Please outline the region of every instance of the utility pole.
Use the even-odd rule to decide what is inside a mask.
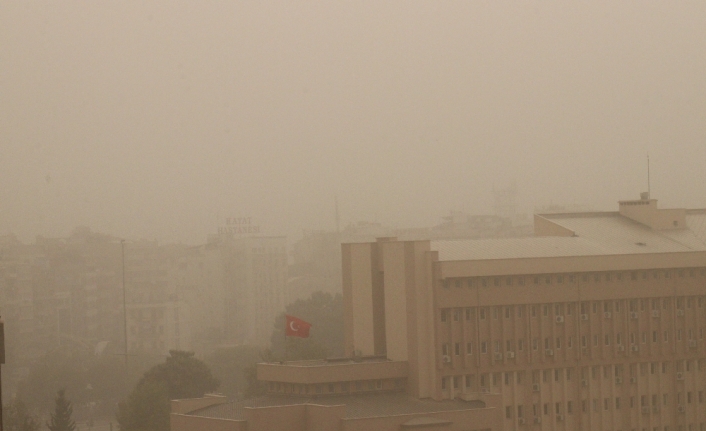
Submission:
[[[2,385],[1,364],[5,364],[5,356],[4,333],[4,322],[2,318],[0,318],[0,431],[3,431],[3,424],[2,405],[3,407],[2,400]]]
[[[123,238],[121,241],[122,267],[122,278],[123,300],[124,327],[124,354],[125,360],[126,376],[128,372],[128,335],[127,320],[126,297],[125,270],[125,241]]]

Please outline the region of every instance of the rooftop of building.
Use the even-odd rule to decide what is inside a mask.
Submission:
[[[419,399],[413,398],[402,392],[392,392],[388,393],[309,397],[305,396],[285,395],[277,396],[273,395],[246,400],[229,402],[206,407],[187,414],[194,416],[222,419],[245,420],[244,409],[310,404],[328,406],[346,405],[345,419],[360,418],[367,418],[420,413],[431,413],[443,411],[453,411],[486,408],[485,402],[478,400],[469,401],[457,400],[435,401],[428,399]]]
[[[443,240],[431,242],[431,249],[439,252],[439,261],[479,260],[614,255],[706,251],[706,209],[685,210],[685,225],[670,229],[657,229],[649,226],[619,212],[595,212],[548,214],[540,214],[536,217],[551,222],[567,232],[568,236],[543,236],[470,240]]]

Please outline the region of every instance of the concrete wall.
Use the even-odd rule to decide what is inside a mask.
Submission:
[[[347,411],[345,405],[331,406],[326,406],[311,404],[306,405],[307,411],[307,427],[306,431],[332,431],[339,430],[341,426],[341,421]]]
[[[407,329],[408,321],[407,298],[407,268],[405,260],[405,243],[400,242],[384,244],[382,251],[384,263],[384,284],[385,308],[386,352],[388,358],[397,361],[408,361],[408,333]]]
[[[600,271],[623,271],[694,267],[699,267],[706,264],[706,252],[647,253],[624,255],[612,255],[536,258],[502,259],[475,261],[450,261],[438,263],[441,267],[440,278],[448,278],[478,276],[496,276],[531,274],[573,273]]]
[[[432,413],[421,413],[382,417],[363,418],[351,419],[342,419],[341,431],[398,431],[402,429],[403,424],[415,418],[428,417],[451,421],[453,424],[437,427],[427,427],[421,428],[425,431],[467,431],[471,429],[490,429],[494,431],[498,431],[502,429],[502,423],[499,414],[501,413],[495,408],[483,408],[470,410],[438,412]]]
[[[535,236],[569,237],[574,236],[575,232],[558,224],[539,215],[535,214],[534,217],[534,232]]]
[[[186,413],[214,405],[224,403],[228,401],[227,397],[222,395],[206,394],[205,397],[192,399],[172,400],[171,403],[171,412],[181,414]]]
[[[209,418],[172,413],[170,416],[170,431],[200,431],[204,430],[213,431],[249,431],[247,422],[235,420]]]
[[[343,292],[346,299],[345,320],[344,324],[345,332],[346,354],[351,355],[358,350],[363,355],[375,355],[375,347],[373,317],[373,306],[372,253],[372,244],[364,243],[360,244],[342,244]]]
[[[262,363],[257,365],[257,372],[258,380],[275,382],[313,384],[320,383],[353,381],[362,379],[369,380],[403,378],[408,375],[408,364],[404,361],[382,361],[378,362],[349,363],[314,366],[302,366],[295,363],[283,364]]]
[[[247,431],[308,431],[306,405],[296,405],[292,406],[284,406],[253,408],[244,408],[244,416],[247,423]],[[208,428],[200,428],[204,430],[211,430]]]

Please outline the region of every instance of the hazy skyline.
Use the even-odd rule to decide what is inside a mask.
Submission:
[[[706,3],[702,2],[465,2],[178,2],[156,1],[86,2],[25,1],[0,3],[0,234],[13,232],[27,242],[36,235],[65,236],[78,224],[118,236],[196,243],[217,230],[217,217],[252,217],[267,234],[295,235],[303,229],[334,228],[334,197],[338,197],[342,224],[365,219],[401,227],[431,225],[452,208],[482,214],[492,212],[492,189],[517,181],[523,211],[552,202],[586,204],[598,210],[617,210],[616,200],[636,198],[646,187],[646,154],[652,160],[652,193],[662,206],[706,207],[706,155]]]

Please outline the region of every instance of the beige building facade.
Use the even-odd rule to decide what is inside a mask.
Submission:
[[[618,212],[536,215],[534,238],[449,241],[397,241],[393,238],[343,246],[343,284],[345,303],[346,352],[350,355],[379,355],[409,364],[407,390],[415,397],[439,400],[459,398],[471,393],[499,393],[502,400],[502,429],[640,431],[706,431],[706,348],[703,341],[706,328],[706,210],[658,210],[656,199],[621,201]]]
[[[534,237],[469,240],[401,241],[391,238],[342,245],[342,271],[346,358],[307,362],[258,364],[258,379],[266,383],[269,396],[259,400],[216,404],[198,409],[173,404],[172,431],[189,431],[217,419],[222,429],[368,429],[487,430],[706,431],[706,210],[660,210],[655,200],[643,195],[639,200],[621,201],[616,212],[535,215]],[[359,409],[363,406],[398,406],[389,410]],[[361,427],[352,425],[356,419],[369,421]],[[324,419],[316,415],[325,410],[333,413]]]

